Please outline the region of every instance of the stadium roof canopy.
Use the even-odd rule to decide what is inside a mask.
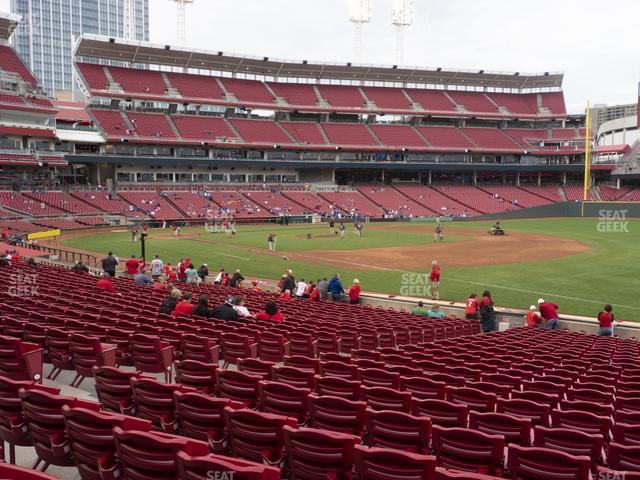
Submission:
[[[344,63],[327,63],[302,60],[283,60],[266,57],[254,57],[216,51],[210,51],[115,38],[91,34],[84,34],[76,41],[75,56],[121,61],[133,64],[146,64],[226,72],[239,76],[255,76],[279,79],[286,78],[321,80],[325,84],[331,80],[370,83],[378,82],[451,86],[475,88],[488,88],[521,90],[534,89],[550,89],[557,90],[562,87],[563,74],[546,72],[540,74],[491,72],[482,70],[451,70],[439,68],[371,65]]]
[[[15,29],[18,25],[22,18],[20,15],[13,14],[5,12],[0,12],[0,39],[8,40],[11,35]]]

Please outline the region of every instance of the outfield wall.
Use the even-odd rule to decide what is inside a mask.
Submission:
[[[599,218],[603,220],[622,220],[625,218],[640,218],[640,202],[616,202],[594,201],[581,202],[577,201],[571,202],[572,201],[557,203],[535,207],[479,216],[470,218],[455,220],[474,220],[519,219],[545,218],[558,217],[584,217]]]

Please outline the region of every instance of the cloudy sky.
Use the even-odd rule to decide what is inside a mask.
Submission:
[[[630,103],[635,101],[640,77],[640,38],[637,32],[637,21],[640,16],[640,2],[635,0],[443,0],[416,0],[414,24],[406,30],[404,65],[528,72],[561,71],[565,73],[564,88],[569,112],[583,111],[587,98],[593,103]],[[340,61],[354,61],[353,28],[349,21],[349,0],[195,0],[194,4],[187,7],[187,46],[276,58]],[[395,31],[391,23],[391,0],[372,0],[372,20],[364,29],[363,62],[391,65],[396,62]],[[176,43],[176,8],[172,0],[150,0],[151,41]],[[9,0],[0,0],[0,9],[8,10]]]

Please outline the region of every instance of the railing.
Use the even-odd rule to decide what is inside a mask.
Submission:
[[[71,264],[79,261],[88,266],[93,268],[98,267],[98,261],[95,255],[62,249],[45,245],[39,245],[35,246],[24,242],[18,242],[16,246],[40,252],[44,252],[53,255],[57,256],[58,261]]]

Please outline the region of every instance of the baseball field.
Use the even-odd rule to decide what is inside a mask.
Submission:
[[[428,273],[432,260],[437,259],[442,268],[441,300],[462,301],[472,292],[480,294],[487,288],[491,291],[497,306],[526,309],[541,297],[557,302],[562,313],[595,316],[605,303],[613,304],[616,319],[640,320],[640,295],[638,291],[638,266],[640,262],[640,221],[585,219],[518,220],[503,222],[507,236],[495,237],[487,234],[491,221],[444,223],[445,240],[441,243],[433,243],[434,223],[365,223],[362,238],[356,237],[352,226],[347,224],[345,239],[329,231],[327,225],[254,226],[239,225],[236,234],[228,238],[222,233],[207,233],[203,227],[182,229],[180,237],[174,237],[171,230],[151,230],[146,245],[148,262],[156,253],[166,262],[177,263],[179,258],[190,257],[195,266],[206,263],[212,273],[222,267],[229,271],[240,269],[246,276],[277,280],[286,268],[292,268],[297,278],[316,279],[339,272],[346,286],[357,277],[364,291],[428,298],[424,274]],[[71,236],[61,240],[62,246],[95,252],[100,256],[111,250],[122,259],[134,254],[140,256],[140,243],[133,243],[128,231],[106,231],[98,234]],[[276,253],[269,253],[267,246],[268,233],[277,234]]]

